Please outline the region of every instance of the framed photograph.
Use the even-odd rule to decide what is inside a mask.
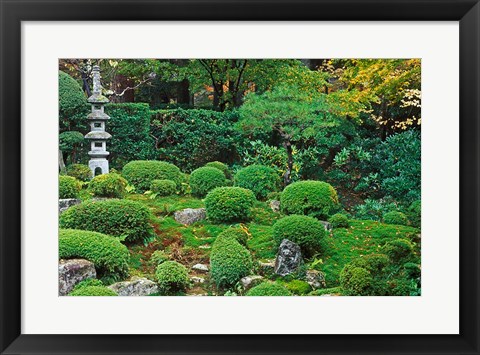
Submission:
[[[1,69],[1,304],[1,354],[77,353],[174,354],[218,353],[233,354],[304,353],[333,354],[478,354],[478,177],[480,6],[477,1],[395,1],[372,3],[361,1],[227,1],[220,3],[204,0],[177,3],[168,1],[16,2],[2,1]]]

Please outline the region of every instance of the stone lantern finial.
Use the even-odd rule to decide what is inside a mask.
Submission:
[[[101,95],[101,91],[100,74],[100,69],[98,65],[94,65],[92,70],[93,74],[93,94],[96,95]]]

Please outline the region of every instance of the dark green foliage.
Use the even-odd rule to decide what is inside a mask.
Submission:
[[[211,167],[216,168],[220,170],[224,173],[225,177],[225,178],[230,179],[231,177],[231,173],[229,167],[225,164],[221,162],[217,161],[213,161],[215,162],[210,162],[204,165],[207,167]]]
[[[408,277],[413,279],[415,278],[419,278],[421,275],[421,270],[420,265],[410,262],[408,262],[404,264],[404,269],[407,276]]]
[[[195,170],[190,174],[189,183],[191,188],[192,194],[198,197],[204,197],[210,191],[217,187],[221,187],[226,185],[226,181],[224,173],[220,170],[216,168],[212,167],[202,167]]]
[[[343,291],[341,287],[333,287],[335,288],[318,289],[313,291],[308,294],[308,296],[319,296],[335,294],[339,294],[341,295]]]
[[[122,171],[122,175],[126,178],[129,183],[135,186],[136,190],[140,193],[148,190],[153,180],[161,180],[165,179],[174,181],[179,186],[182,181],[182,175],[179,169],[174,165],[166,162],[158,161],[132,161],[125,165]]]
[[[149,209],[143,204],[136,201],[111,199],[113,200],[95,201],[87,201],[72,207],[61,214],[60,219],[60,227],[94,231],[125,239],[128,242],[148,242],[154,234],[152,226],[150,225],[151,213]]]
[[[150,258],[150,263],[156,266],[157,266],[162,263],[169,260],[169,258],[165,251],[161,250],[155,250],[157,251],[153,252]]]
[[[65,72],[59,71],[59,105],[60,127],[61,131],[71,130],[81,125],[80,120],[86,117],[87,110],[86,109],[86,105],[87,101],[85,96],[79,83]]]
[[[304,295],[308,293],[312,290],[311,286],[306,282],[301,280],[293,280],[285,284],[285,287],[291,292],[296,295]]]
[[[287,214],[301,214],[319,218],[327,218],[338,209],[338,198],[335,190],[329,183],[318,181],[309,180],[293,183],[285,188],[281,195],[281,207],[283,212]]]
[[[174,261],[166,261],[157,266],[155,273],[160,293],[163,294],[172,294],[183,291],[188,287],[189,283],[188,271],[187,271],[186,267],[179,263]]]
[[[177,185],[174,181],[165,179],[161,180],[156,179],[152,181],[150,185],[150,189],[151,191],[159,196],[169,196],[175,194],[175,193],[177,189]]]
[[[72,164],[67,167],[67,175],[75,178],[81,181],[86,182],[92,179],[92,172],[88,166],[83,164]]]
[[[277,246],[280,244],[283,239],[287,239],[299,245],[305,257],[310,257],[320,252],[324,251],[324,239],[326,234],[324,226],[319,221],[312,217],[299,215],[292,215],[283,218],[276,222],[273,227],[273,237]]]
[[[59,175],[59,198],[62,199],[77,198],[81,189],[81,185],[80,182],[73,177],[69,176],[65,176],[61,175],[60,177]]]
[[[392,211],[383,215],[383,222],[387,224],[408,225],[409,223],[407,216],[404,213],[396,211]]]
[[[292,296],[291,292],[283,286],[277,283],[268,282],[264,282],[259,285],[254,287],[247,292],[246,296]]]
[[[66,161],[69,162],[74,163],[78,160],[77,157],[83,153],[85,153],[82,148],[83,148],[85,141],[84,137],[82,133],[77,131],[66,131],[59,134],[59,148],[64,156],[67,155]]]
[[[85,286],[80,288],[76,288],[68,295],[71,296],[118,296],[118,294],[112,290],[104,286]]]
[[[89,185],[89,189],[93,194],[94,196],[101,197],[118,198],[122,198],[125,194],[125,189],[127,182],[121,175],[114,173],[107,174],[98,175],[92,179]]]
[[[100,233],[80,230],[66,229],[60,229],[59,234],[59,259],[84,258],[94,263],[98,276],[110,280],[119,280],[128,276],[128,264],[130,256],[128,249],[116,238]]]
[[[241,245],[246,246],[247,244],[248,235],[245,230],[239,227],[231,227],[227,229],[226,229],[217,236],[217,240],[224,238],[229,239],[227,238],[231,238],[239,242]]]
[[[413,245],[409,240],[405,239],[398,239],[387,242],[383,248],[383,252],[394,262],[397,263],[401,261],[405,261],[412,257],[413,253]]]
[[[407,211],[407,215],[413,227],[420,227],[421,223],[421,202],[422,201],[419,200],[412,202]]]
[[[210,264],[211,276],[213,280],[218,288],[228,288],[232,287],[243,277],[249,275],[253,267],[253,263],[252,258],[248,250],[243,246],[234,238],[223,235],[218,237],[213,244],[210,256]]]
[[[349,220],[347,216],[343,214],[339,213],[337,213],[329,218],[328,221],[332,224],[333,228],[348,228],[349,226]]]
[[[110,165],[116,168],[120,168],[128,162],[138,160],[147,160],[156,158],[155,143],[153,139],[150,135],[150,114],[149,105],[142,103],[117,103],[106,105],[105,111],[111,118],[107,123],[107,131],[112,134],[112,138],[107,145],[110,152]]]
[[[157,138],[159,157],[172,162],[183,170],[189,172],[212,161],[222,161],[227,162],[235,156],[235,144],[237,136],[233,129],[233,124],[237,119],[237,114],[233,112],[219,112],[208,110],[189,110],[178,109],[174,110],[160,110],[152,112],[152,134]]]
[[[253,191],[257,199],[261,200],[265,200],[268,194],[277,190],[280,182],[276,171],[272,168],[261,165],[251,165],[238,171],[235,175],[234,182],[235,180],[235,185]]]
[[[347,265],[342,271],[340,275],[340,283],[342,287],[349,295],[353,295],[355,296],[360,295],[364,296],[371,295],[373,290],[372,286],[373,278],[371,274],[368,270],[364,268]]]
[[[379,221],[382,219],[383,215],[389,212],[394,211],[398,209],[398,207],[395,203],[382,200],[376,200],[368,199],[364,201],[364,204],[355,206],[355,215],[357,219],[364,220],[372,220]]]
[[[205,199],[206,212],[209,219],[214,222],[239,222],[248,220],[251,216],[251,212],[255,199],[253,192],[249,190],[237,187],[219,187],[209,192]]]

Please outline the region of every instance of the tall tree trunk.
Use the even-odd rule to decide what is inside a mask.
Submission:
[[[287,169],[284,175],[284,185],[286,186],[290,184],[291,180],[291,175],[293,168],[293,151],[292,147],[291,142],[287,140],[287,141],[284,142],[284,146],[286,150],[287,154]]]
[[[63,154],[61,150],[58,151],[59,167],[60,173],[64,174],[66,173],[66,169],[63,157]]]

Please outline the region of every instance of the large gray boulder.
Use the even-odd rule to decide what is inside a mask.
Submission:
[[[291,274],[297,271],[299,267],[303,261],[299,245],[293,242],[286,239],[283,239],[279,247],[276,258],[274,271],[276,275],[285,276]]]
[[[201,208],[195,209],[188,208],[183,210],[177,211],[174,213],[174,217],[177,222],[186,225],[190,225],[194,223],[205,219],[206,217],[206,212],[205,208]]]
[[[66,260],[60,259],[58,267],[58,273],[59,295],[62,296],[66,295],[73,290],[74,287],[80,282],[84,280],[92,278],[96,278],[96,271],[93,263],[87,260],[83,259],[72,259]]]
[[[63,212],[72,206],[82,203],[80,199],[76,199],[72,198],[70,199],[59,199],[59,213],[61,213]]]
[[[145,278],[133,277],[131,280],[115,283],[107,287],[114,291],[120,296],[147,296],[158,292],[158,287],[156,283],[152,281]]]

